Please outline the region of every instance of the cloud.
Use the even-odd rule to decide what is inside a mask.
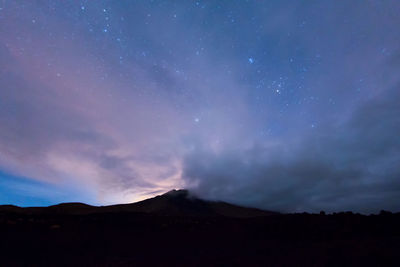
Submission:
[[[168,46],[178,49],[182,56],[168,62],[158,58],[170,56],[166,48],[157,50],[157,54],[146,53],[147,49],[159,45],[159,37],[152,30],[160,31],[154,25],[142,33],[150,40],[144,47],[135,41],[130,42],[131,51],[144,51],[145,57],[141,52],[139,58],[134,58],[125,51],[123,64],[110,58],[120,58],[121,51],[115,45],[115,39],[104,40],[105,47],[97,45],[98,38],[88,38],[87,32],[74,26],[74,21],[66,19],[62,16],[42,15],[42,5],[31,4],[29,9],[10,3],[11,7],[2,19],[8,26],[0,35],[0,126],[0,168],[5,172],[61,186],[68,181],[86,190],[91,195],[95,195],[99,204],[130,202],[153,196],[155,192],[168,191],[172,188],[182,187],[181,170],[181,155],[194,140],[208,138],[211,132],[216,135],[236,128],[233,123],[225,124],[220,122],[245,118],[247,113],[238,93],[234,89],[239,87],[222,70],[204,57],[195,64],[185,63],[189,47],[174,39],[168,39]],[[227,94],[236,106],[235,115],[231,111],[232,107],[221,107]],[[166,32],[177,31],[177,24],[166,25]],[[137,20],[136,16],[127,16],[126,20]],[[194,117],[201,117],[200,123],[195,123]],[[36,17],[34,24],[28,17]],[[19,16],[12,16],[16,12],[21,12]],[[143,30],[138,25],[136,31]],[[74,38],[66,38],[69,33]],[[105,34],[99,31],[102,38]]]
[[[397,13],[392,4],[358,3],[300,3],[288,6],[279,1],[261,4],[257,1],[242,3],[204,3],[197,5],[189,1],[179,5],[155,3],[150,7],[143,3],[88,3],[84,11],[77,5],[60,2],[53,5],[29,1],[25,3],[9,2],[2,9],[0,39],[0,168],[8,173],[62,186],[66,180],[86,190],[102,204],[139,200],[173,188],[189,186],[205,197],[223,199],[248,205],[280,210],[361,209],[397,208],[390,198],[397,197],[398,159],[398,142],[393,133],[398,132],[397,90],[389,90],[398,79],[396,60],[386,66],[397,50]],[[247,58],[255,59],[252,65]]]
[[[385,209],[399,211],[400,187],[400,140],[400,106],[397,101],[400,97],[400,91],[396,88],[371,99],[355,111],[350,119],[343,124],[320,130],[318,134],[304,138],[297,143],[268,146],[256,144],[246,149],[226,150],[219,153],[211,153],[206,149],[198,147],[186,156],[183,165],[183,176],[189,187],[199,195],[206,198],[223,200],[256,207],[286,212],[303,211],[317,212],[323,209],[330,212],[348,210],[367,213]]]

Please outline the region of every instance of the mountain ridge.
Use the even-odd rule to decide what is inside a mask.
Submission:
[[[104,206],[92,206],[84,203],[76,202],[72,202],[62,203],[45,207],[20,207],[13,205],[0,205],[0,212],[28,213],[29,214],[76,214],[78,215],[100,213],[141,213],[168,216],[220,217],[218,216],[242,218],[266,216],[274,215],[280,213],[236,205],[221,201],[214,201],[204,200],[197,197],[188,190],[184,189],[174,189],[155,197],[132,203],[124,204],[119,204]]]

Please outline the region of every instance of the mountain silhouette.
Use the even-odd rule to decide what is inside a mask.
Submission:
[[[215,216],[238,217],[252,217],[272,215],[277,213],[251,208],[243,207],[220,201],[209,201],[198,198],[193,195],[187,190],[176,190],[174,189],[162,195],[131,204],[124,204],[100,207],[100,211],[115,212],[117,211],[122,212],[140,212],[160,215],[181,216]]]
[[[209,201],[198,198],[185,189],[177,190],[174,189],[162,195],[158,196],[134,203],[126,204],[121,204],[106,206],[101,206],[97,207],[81,203],[63,203],[47,207],[33,207],[23,208],[11,205],[6,205],[0,206],[0,212],[8,212],[34,214],[84,214],[126,212],[143,213],[168,216],[221,216],[237,218],[245,218],[274,215],[279,213],[240,206],[220,201]]]
[[[199,198],[187,190],[173,190],[164,194],[135,203],[96,207],[80,203],[63,203],[47,207],[35,207],[23,208],[11,205],[0,206],[0,244],[1,266],[364,266],[398,266],[398,252],[400,248],[400,213],[382,212],[378,215],[364,215],[345,212],[326,214],[322,212],[317,214],[299,213],[291,214],[277,213],[239,206],[219,201],[210,201]]]

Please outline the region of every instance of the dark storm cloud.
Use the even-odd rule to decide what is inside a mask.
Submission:
[[[356,110],[351,118],[344,124],[319,131],[318,135],[302,140],[298,145],[282,144],[276,147],[261,147],[256,145],[252,148],[245,151],[230,151],[217,154],[197,149],[185,158],[183,176],[198,195],[212,199],[221,199],[246,205],[281,211],[309,211],[316,212],[320,210],[334,211],[349,210],[361,212],[376,212],[381,209],[400,210],[400,142],[399,134],[400,130],[400,91],[397,87],[369,101]]]

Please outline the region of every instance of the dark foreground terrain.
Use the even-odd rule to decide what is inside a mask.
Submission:
[[[240,207],[221,202],[209,202],[189,197],[187,191],[173,191],[164,195],[138,203],[103,207],[94,207],[78,203],[63,204],[46,208],[20,208],[13,206],[0,206],[0,266],[232,266],[236,265],[247,266],[400,266],[400,214],[383,212],[379,215],[366,216],[349,213],[340,213],[332,215],[314,214],[281,214]]]

